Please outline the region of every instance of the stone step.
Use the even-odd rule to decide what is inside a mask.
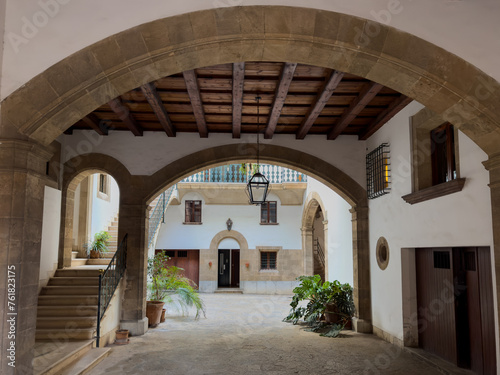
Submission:
[[[74,362],[60,373],[60,375],[82,375],[86,374],[97,365],[105,358],[110,354],[112,348],[96,348],[89,351],[83,356]]]
[[[83,306],[79,305],[69,306],[40,306],[39,304],[37,311],[37,317],[67,317],[71,316],[76,317],[83,317],[88,316],[93,317],[97,315],[97,306]]]
[[[86,263],[86,265],[108,265],[110,261],[110,259],[105,258],[102,258],[98,259],[88,259]]]
[[[78,255],[78,251],[72,251],[72,259],[76,259]]]
[[[243,290],[239,288],[219,288],[215,290],[214,293],[226,293],[239,294],[243,294]]]
[[[94,338],[96,329],[92,328],[77,328],[73,329],[37,329],[35,335],[35,340],[91,340]]]
[[[97,316],[81,317],[75,316],[59,317],[38,317],[36,326],[37,330],[40,329],[63,329],[72,330],[76,328],[93,328],[97,326]]]
[[[115,255],[116,251],[109,251],[103,255],[103,258],[108,259],[114,258],[112,257]]]
[[[99,282],[99,277],[53,277],[48,281],[48,286],[98,286]]]
[[[76,306],[80,305],[85,306],[96,306],[98,302],[98,298],[97,294],[95,295],[76,296],[72,295],[40,295],[38,298],[38,306]]]
[[[78,269],[66,268],[64,269],[60,269],[56,271],[55,276],[56,277],[98,277],[100,273],[98,269]]]
[[[71,267],[76,267],[81,266],[86,264],[87,258],[73,258],[71,261]]]
[[[35,342],[35,356],[33,364],[34,375],[55,375],[62,374],[63,371],[81,358],[92,349],[95,340],[82,340],[73,342],[61,341],[39,341]]]
[[[96,286],[76,286],[47,286],[42,288],[40,295],[62,295],[77,296],[96,295],[99,293],[99,289],[98,285]]]

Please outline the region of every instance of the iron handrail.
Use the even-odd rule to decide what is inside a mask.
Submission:
[[[126,269],[127,247],[127,240],[128,234],[126,234],[118,247],[107,268],[99,274],[99,290],[98,299],[97,322],[96,342],[96,346],[99,347],[100,335],[100,324],[106,310],[107,309],[115,291]]]
[[[149,221],[148,246],[150,246],[154,238],[159,226],[161,222],[164,217],[165,211],[169,203],[173,193],[178,187],[174,185],[161,194],[159,199],[150,216]]]
[[[325,255],[323,250],[320,244],[319,239],[316,239],[316,251],[318,255],[318,258],[322,264],[323,268],[325,265]]]

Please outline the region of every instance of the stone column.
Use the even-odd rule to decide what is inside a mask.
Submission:
[[[329,261],[328,256],[329,250],[328,252],[329,247],[328,236],[328,220],[324,220],[323,222],[322,220],[323,228],[323,234],[324,238],[323,242],[324,258],[324,272],[325,280],[328,280],[329,273],[328,270],[328,263]]]
[[[313,232],[312,228],[305,227],[301,227],[302,237],[302,247],[304,250],[304,275],[313,275]]]
[[[52,154],[43,147],[29,141],[12,139],[0,139],[0,297],[0,323],[2,335],[0,353],[1,363],[0,374],[31,374],[35,336],[37,309],[44,196],[44,189],[46,181],[46,164]]]
[[[489,159],[483,163],[485,167],[489,172],[490,182],[489,184],[491,196],[491,205],[492,215],[493,235],[494,249],[492,249],[494,256],[494,269],[493,282],[496,286],[497,300],[496,313],[500,319],[500,309],[498,304],[500,303],[500,153],[494,155],[490,155]],[[497,331],[496,335],[499,335],[499,331]]]
[[[147,245],[149,209],[145,204],[126,204],[122,203],[124,199],[121,199],[119,211],[119,243],[128,233],[127,248],[127,257],[126,284],[124,299],[122,305],[122,315],[120,325],[122,329],[128,329],[132,335],[142,335],[148,330],[148,322],[146,317],[147,277],[147,269],[148,249]]]
[[[372,327],[371,292],[370,269],[369,238],[368,215],[368,206],[359,206],[350,210],[352,217],[353,256],[353,277],[354,301],[357,309],[356,316],[353,322],[354,329],[358,332],[365,333],[372,333]]]

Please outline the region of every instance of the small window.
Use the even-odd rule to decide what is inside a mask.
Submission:
[[[178,250],[177,253],[177,257],[180,258],[186,258],[188,257],[187,252],[188,251],[182,250]]]
[[[201,223],[201,212],[202,204],[201,200],[187,200],[185,203],[185,223]]]
[[[99,174],[99,192],[104,194],[108,194],[107,181],[107,175],[103,174]]]
[[[434,251],[434,268],[443,269],[450,269],[451,262],[450,261],[450,253],[446,251]]]
[[[390,159],[389,144],[383,143],[378,147],[366,156],[367,189],[368,195],[368,199],[373,199],[386,194],[390,193]]]
[[[261,204],[261,224],[276,224],[277,222],[277,202],[275,201],[268,201]]]
[[[264,270],[275,270],[278,268],[276,267],[277,261],[277,253],[275,252],[261,252],[261,269]]]
[[[175,250],[165,250],[165,255],[171,258],[175,257]]]
[[[455,180],[457,177],[455,158],[454,129],[450,123],[446,123],[430,132],[431,144],[432,174],[432,179],[433,185]]]

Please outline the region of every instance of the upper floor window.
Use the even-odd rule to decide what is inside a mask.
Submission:
[[[107,175],[103,174],[99,174],[99,179],[98,184],[99,192],[104,194],[108,194],[108,186]]]
[[[277,202],[275,201],[267,201],[260,205],[261,209],[261,224],[277,224]]]
[[[185,223],[201,223],[202,201],[200,200],[186,200],[185,203]]]
[[[366,159],[367,187],[368,198],[373,199],[386,194],[390,193],[390,152],[388,143],[383,143],[373,151],[367,154]]]
[[[433,185],[435,185],[453,180],[457,178],[457,173],[456,169],[455,156],[454,127],[450,123],[446,123],[431,131],[430,135],[431,141],[432,178]]]

